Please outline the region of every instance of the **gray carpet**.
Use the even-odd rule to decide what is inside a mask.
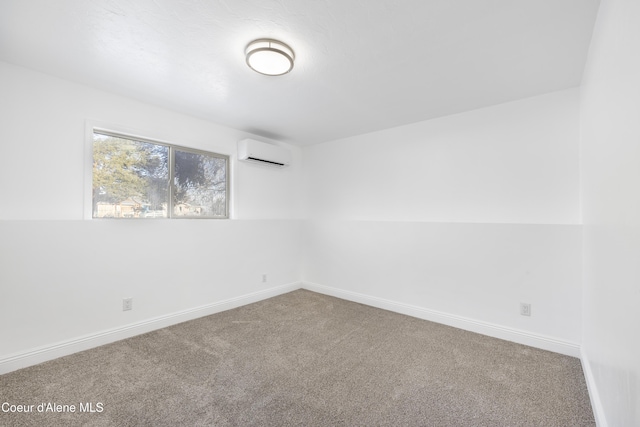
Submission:
[[[578,359],[528,347],[299,289],[278,297],[159,330],[0,376],[0,403],[34,405],[35,413],[0,413],[0,425],[179,426],[383,426],[595,426],[581,366]],[[76,412],[37,412],[39,404],[76,405]],[[91,403],[94,412],[80,412],[79,403]]]

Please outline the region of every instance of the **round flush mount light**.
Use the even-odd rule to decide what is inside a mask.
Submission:
[[[253,41],[246,47],[245,52],[247,65],[256,72],[271,76],[276,76],[288,73],[293,68],[295,56],[293,50],[284,43],[271,39],[259,39]]]

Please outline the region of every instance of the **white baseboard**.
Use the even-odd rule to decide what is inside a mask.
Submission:
[[[433,310],[358,293],[308,282],[304,282],[302,288],[312,291],[371,306],[455,327],[461,329],[550,351],[579,358],[581,356],[579,344],[559,339],[480,321]]]
[[[583,348],[581,348],[581,357],[580,357],[585,378],[596,423],[597,427],[607,427],[608,425],[605,418],[604,411],[597,387],[595,381],[589,360]]]
[[[0,374],[11,372],[26,367],[34,365],[50,360],[117,341],[190,320],[224,311],[256,302],[296,290],[301,288],[301,282],[294,282],[229,299],[174,313],[150,319],[140,322],[100,332],[15,354],[0,359]]]

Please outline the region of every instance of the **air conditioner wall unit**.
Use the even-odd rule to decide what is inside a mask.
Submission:
[[[251,139],[244,139],[238,142],[238,156],[239,160],[278,167],[282,167],[290,165],[292,160],[291,153],[288,149],[282,147]]]

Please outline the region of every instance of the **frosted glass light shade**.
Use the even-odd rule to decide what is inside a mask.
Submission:
[[[245,50],[247,64],[250,68],[259,73],[272,76],[282,75],[288,73],[293,68],[295,55],[292,49],[284,43],[270,39],[259,39],[250,43]]]

